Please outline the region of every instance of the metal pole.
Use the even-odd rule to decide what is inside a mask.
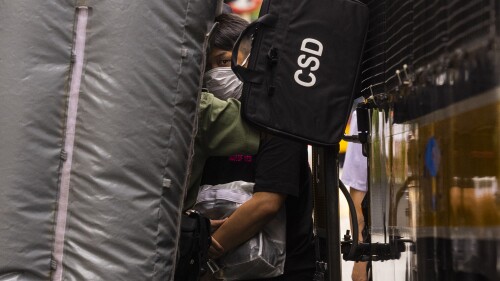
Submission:
[[[342,281],[341,263],[340,234],[339,200],[339,190],[338,159],[339,145],[331,147],[324,147],[324,163],[325,187],[327,211],[327,235],[328,253],[327,257],[328,271],[328,281]]]

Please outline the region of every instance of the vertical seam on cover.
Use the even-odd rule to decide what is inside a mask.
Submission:
[[[178,57],[181,59],[176,74],[177,83],[176,87],[175,94],[173,101],[174,107],[172,113],[171,120],[174,120],[177,110],[176,102],[179,95],[181,94],[179,90],[179,81],[181,76],[184,57],[182,54],[182,50],[184,46],[186,39],[185,37],[186,33],[187,20],[191,1],[188,0],[186,4],[186,9],[183,26],[182,40],[181,45],[179,51],[180,56]],[[155,246],[156,257],[155,262],[153,265],[153,276],[156,280],[156,275],[158,274],[157,263],[161,256],[160,250],[158,246],[159,244],[161,234],[161,226],[160,226],[162,222],[161,209],[163,198],[165,195],[164,191],[167,190],[162,186],[161,198],[159,201],[157,211],[157,234]],[[168,164],[169,163],[168,156],[172,150],[172,141],[169,141],[164,166],[162,177],[163,178],[166,176]],[[174,251],[174,256],[172,270],[170,278],[171,280],[175,272],[177,256],[177,251]],[[171,140],[173,134],[174,126],[171,126],[167,139]],[[175,229],[179,232],[180,224],[180,211],[178,217],[178,222]],[[176,240],[175,249],[177,250],[178,246],[178,233],[177,233]],[[180,207],[179,210],[183,210]],[[181,199],[183,199],[183,195]]]
[[[55,271],[52,277],[52,281],[61,281],[63,268],[62,264],[66,227],[67,213],[69,197],[69,189],[75,134],[77,112],[78,106],[78,102],[83,72],[87,25],[89,12],[88,7],[82,6],[76,7],[76,24],[72,54],[74,57],[74,63],[72,67],[67,108],[67,112],[64,143],[64,151],[66,156],[60,174],[58,202],[56,218],[53,258],[56,266]]]

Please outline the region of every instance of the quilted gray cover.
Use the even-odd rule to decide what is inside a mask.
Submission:
[[[173,280],[179,228],[179,219],[186,185],[203,63],[205,37],[215,18],[217,0],[77,1],[0,0],[0,281],[46,280],[133,280]],[[71,151],[65,151],[71,134],[68,124],[71,88],[78,94]],[[78,55],[74,52],[78,35],[84,34],[83,65],[78,73]],[[63,195],[64,178],[68,179],[66,202]],[[77,25],[83,23],[81,10],[86,17],[86,24],[80,32]],[[58,239],[62,241],[60,251],[56,251]],[[72,168],[64,176],[63,167]]]

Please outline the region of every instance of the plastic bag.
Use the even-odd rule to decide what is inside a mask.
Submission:
[[[235,249],[229,252],[217,261],[220,268],[221,269],[213,274],[217,278],[227,280],[234,280],[268,278],[278,276],[283,274],[285,258],[286,225],[286,221],[284,208],[282,208],[276,217],[272,220],[256,235]],[[228,217],[240,206],[252,197],[254,184],[242,181],[231,182],[231,183],[216,185],[205,185],[201,187],[194,209],[210,219],[222,219]]]

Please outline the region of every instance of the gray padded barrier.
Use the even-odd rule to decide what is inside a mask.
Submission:
[[[179,230],[179,221],[188,173],[203,63],[205,37],[215,18],[217,0],[71,1],[0,0],[0,281],[49,280],[173,280]]]

